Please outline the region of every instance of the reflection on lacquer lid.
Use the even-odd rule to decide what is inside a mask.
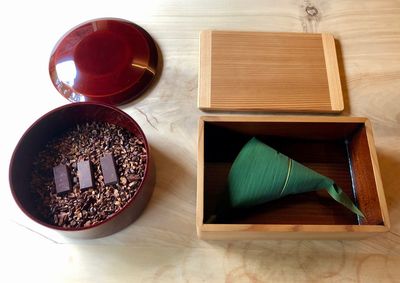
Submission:
[[[62,95],[71,101],[93,101],[114,104],[123,104],[136,98],[146,90],[153,80],[156,74],[158,57],[156,45],[150,35],[142,28],[131,22],[119,19],[98,19],[81,24],[71,30],[62,37],[56,45],[50,57],[49,70],[53,84]]]

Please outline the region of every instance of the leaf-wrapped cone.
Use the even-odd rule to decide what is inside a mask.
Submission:
[[[248,207],[264,203],[292,194],[296,194],[323,189],[327,190],[331,197],[346,207],[359,216],[364,217],[362,213],[339,187],[330,178],[326,177],[278,152],[274,149],[254,138],[252,138],[242,149],[235,160],[231,168],[228,179],[230,205],[235,208],[238,207]]]

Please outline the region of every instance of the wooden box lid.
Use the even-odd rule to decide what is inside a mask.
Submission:
[[[200,61],[198,107],[204,110],[249,111],[311,112],[339,112],[343,110],[343,99],[334,37],[328,34],[282,33],[258,32],[209,31],[203,31],[200,35]]]

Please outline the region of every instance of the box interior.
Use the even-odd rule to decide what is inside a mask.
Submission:
[[[384,225],[379,203],[373,170],[364,123],[343,123],[325,122],[321,123],[301,122],[235,122],[205,121],[204,132],[204,212],[203,223],[207,223],[220,206],[222,196],[227,188],[227,179],[231,165],[242,147],[253,136],[304,165],[334,180],[352,200],[356,203],[366,216],[366,219],[360,218],[332,199],[325,190],[289,196],[253,208],[239,209],[227,212],[227,216],[224,220],[219,219],[216,223],[255,224],[321,224],[330,225],[334,224],[349,225]]]

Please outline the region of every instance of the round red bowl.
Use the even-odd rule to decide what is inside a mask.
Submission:
[[[106,236],[116,232],[124,228],[137,219],[146,206],[150,199],[154,189],[155,177],[155,170],[146,137],[138,124],[129,115],[115,107],[99,103],[87,102],[75,103],[62,106],[51,111],[41,117],[29,127],[20,139],[14,151],[10,162],[9,171],[9,181],[12,194],[17,204],[24,213],[35,222],[52,229],[59,231],[62,235],[73,238],[96,238]],[[147,161],[144,177],[136,193],[121,210],[117,212],[107,219],[88,227],[76,228],[65,228],[50,224],[42,220],[35,207],[30,187],[31,177],[33,162],[39,152],[49,140],[62,133],[67,129],[73,127],[74,125],[92,121],[103,122],[107,122],[122,127],[143,140],[147,153]]]

